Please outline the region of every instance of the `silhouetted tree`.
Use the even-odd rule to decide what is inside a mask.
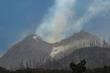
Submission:
[[[80,62],[81,63],[76,64],[73,62],[70,63],[70,68],[72,69],[73,73],[82,73],[86,71],[86,65],[85,67],[86,61],[85,59]]]
[[[9,73],[9,71],[7,69],[0,67],[0,73]]]

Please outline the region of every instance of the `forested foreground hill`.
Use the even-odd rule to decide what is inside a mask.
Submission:
[[[0,73],[73,73],[75,72],[64,70],[51,70],[37,69],[24,69],[13,71],[9,71],[5,69],[0,67]],[[106,66],[102,68],[98,68],[90,70],[88,68],[88,71],[87,69],[85,73],[110,73],[110,66],[108,67]]]

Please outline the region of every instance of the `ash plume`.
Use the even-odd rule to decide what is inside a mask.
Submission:
[[[71,25],[72,21],[69,21],[73,19],[72,18],[75,14],[74,8],[76,0],[55,0],[55,4],[50,8],[49,14],[47,14],[43,21],[43,22],[39,28],[38,29],[36,33],[40,35],[40,36],[44,38],[45,37],[45,39],[43,39],[49,42],[52,43],[59,41],[63,38],[64,38],[64,28],[66,30],[68,27],[68,25]],[[46,37],[44,36],[48,36]]]
[[[50,9],[48,13],[48,14],[45,15],[44,19],[43,19],[41,24],[36,31],[36,35],[37,34],[44,40],[50,43],[54,43],[59,41],[74,34],[75,33],[76,33],[83,29],[84,26],[86,26],[85,24],[88,22],[99,13],[106,10],[110,9],[110,1],[108,0],[93,0],[91,4],[91,5],[88,6],[88,8],[83,15],[78,18],[76,9],[75,8],[76,4],[78,3],[75,3],[79,1],[77,0],[55,0],[54,4]]]

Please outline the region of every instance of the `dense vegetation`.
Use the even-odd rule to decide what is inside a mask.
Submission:
[[[13,71],[9,71],[4,68],[0,67],[0,73],[72,73],[72,71],[60,70],[50,70],[36,69],[26,69]],[[104,66],[106,67],[100,68],[98,68],[91,70],[88,69],[85,73],[110,73],[110,67]],[[73,71],[73,73],[74,73],[74,72]]]

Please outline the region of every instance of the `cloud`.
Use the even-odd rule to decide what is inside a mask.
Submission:
[[[99,13],[106,10],[110,9],[110,1],[108,0],[94,0],[93,4],[89,7],[87,11],[84,15],[84,16],[79,19],[78,24],[83,24],[87,22],[92,18],[98,14]]]
[[[104,11],[109,10],[110,9],[110,1],[109,0],[93,0],[93,2],[84,14],[83,16],[79,18],[76,22],[75,25],[71,25],[69,29],[70,29],[68,32],[72,31],[71,29],[73,29],[74,26],[76,25],[76,28],[78,28],[79,26],[82,27],[80,29],[82,28],[83,29],[84,26],[87,26],[85,24],[87,23],[98,14]],[[74,30],[73,31],[74,31]]]
[[[53,43],[62,39],[63,38],[65,37],[63,35],[62,37],[64,30],[65,29],[69,26],[67,25],[71,25],[72,22],[69,20],[75,15],[74,8],[76,0],[55,0],[55,4],[51,7],[48,15],[44,18],[43,22],[39,28],[36,33],[40,35],[40,36],[44,38],[45,34],[47,37],[46,36],[44,40],[49,41],[47,42]]]
[[[55,4],[51,7],[49,12],[44,18],[40,27],[37,29],[36,34],[38,34],[40,36],[46,41],[50,43],[54,43],[59,41],[67,37],[72,35],[77,32],[78,32],[83,29],[84,26],[86,26],[85,24],[88,22],[98,14],[103,11],[110,9],[110,1],[108,0],[93,0],[91,4],[91,5],[88,6],[88,8],[82,16],[78,17],[77,15],[77,11],[75,10],[76,2],[78,2],[78,0],[55,0]]]

